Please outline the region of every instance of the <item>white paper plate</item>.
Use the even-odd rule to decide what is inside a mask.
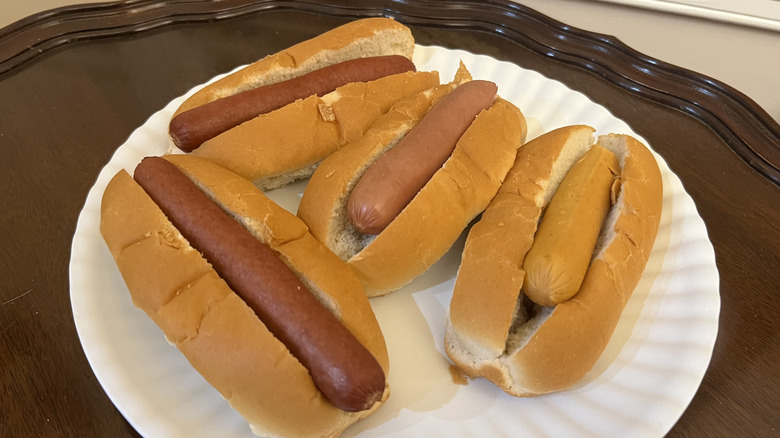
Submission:
[[[712,246],[691,198],[660,157],[665,194],[659,234],[644,275],[634,293],[604,354],[581,384],[561,393],[526,399],[512,398],[482,379],[461,386],[453,383],[442,342],[444,322],[464,237],[431,270],[400,291],[371,301],[387,340],[391,361],[391,398],[376,414],[350,428],[344,436],[460,437],[475,436],[580,436],[661,437],[673,426],[695,394],[709,362],[717,332],[719,305],[719,279]],[[152,116],[126,140],[100,174],[89,194],[74,235],[70,267],[71,299],[75,323],[85,352],[99,382],[118,409],[140,434],[151,437],[196,436],[244,437],[252,435],[242,418],[190,367],[185,358],[165,341],[160,330],[135,306],[99,233],[99,204],[107,182],[120,168],[133,169],[143,156],[163,154],[167,147],[167,122],[183,96]],[[529,139],[557,127],[572,124],[590,124],[601,134],[612,132],[633,134],[629,127],[583,95],[531,71],[489,57],[435,47],[418,47],[414,60],[419,70],[439,70],[443,81],[451,79],[462,58],[475,78],[496,81],[500,94],[522,109],[529,122]],[[283,206],[294,212],[305,181],[268,194]]]

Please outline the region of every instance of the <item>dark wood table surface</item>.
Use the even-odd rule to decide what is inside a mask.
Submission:
[[[668,436],[780,436],[780,297],[780,127],[754,102],[728,85],[639,54],[612,37],[579,31],[518,5],[498,0],[483,2],[385,1],[380,0],[307,2],[229,0],[218,2],[183,0],[132,0],[81,7],[67,7],[33,16],[0,30],[0,268],[4,278],[0,287],[0,435],[4,437],[137,436],[104,393],[84,355],[71,314],[68,271],[71,243],[79,213],[100,170],[132,131],[171,100],[212,77],[355,18],[390,15],[412,27],[417,42],[483,53],[538,71],[584,93],[626,122],[664,157],[695,202],[714,247],[720,278],[721,309],[718,335],[709,368],[699,390]]]

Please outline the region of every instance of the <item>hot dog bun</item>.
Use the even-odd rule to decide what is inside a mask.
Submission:
[[[620,163],[620,192],[605,221],[593,259],[579,290],[572,298],[553,307],[534,306],[523,297],[523,260],[533,242],[539,218],[568,170],[592,144],[594,130],[587,126],[571,126],[552,131],[526,144],[519,152],[515,163],[498,193],[468,234],[446,321],[445,342],[446,352],[455,364],[471,377],[484,377],[514,396],[528,396],[561,390],[578,382],[593,366],[609,340],[625,305],[641,276],[653,245],[660,220],[663,188],[658,165],[648,149],[632,137],[621,135],[600,136],[597,143],[616,154]]]
[[[389,388],[385,388],[382,398],[369,409],[358,412],[344,412],[327,401],[314,384],[310,373],[266,327],[247,304],[239,297],[192,246],[127,172],[121,171],[110,182],[104,194],[101,209],[101,232],[123,276],[135,305],[145,311],[163,331],[167,339],[182,352],[197,371],[224,396],[249,423],[256,434],[271,436],[337,436],[348,426],[375,411],[389,396]],[[349,267],[314,239],[300,220],[268,199],[249,182],[214,164],[196,157],[178,155],[166,157],[261,241],[273,249],[377,360],[387,376],[389,365],[384,338],[359,282]]]
[[[347,217],[346,206],[350,191],[367,168],[411,129],[430,109],[436,102],[460,84],[471,79],[465,68],[461,68],[454,81],[400,101],[385,115],[379,118],[361,139],[347,145],[326,159],[312,176],[299,206],[298,213],[316,237],[355,269],[369,296],[381,295],[400,288],[425,271],[445,253],[472,219],[484,209],[495,194],[514,160],[517,149],[523,142],[526,131],[525,119],[518,108],[498,97],[491,107],[479,115],[458,142],[451,156],[393,221],[376,237],[359,234]]]
[[[344,144],[360,137],[374,120],[389,109],[397,100],[439,84],[438,73],[409,71],[365,82],[348,83],[320,97],[312,95],[246,121],[202,143],[190,153],[211,160],[251,181],[264,190],[280,187],[292,181],[310,176],[320,161]],[[183,112],[244,91],[298,77],[316,70],[353,59],[392,55],[402,56],[411,59],[414,48],[414,40],[408,28],[389,18],[371,18],[351,22],[260,60],[205,87],[191,96],[176,110],[174,117]],[[173,144],[176,137],[172,135],[170,153],[180,152]]]
[[[185,100],[176,111],[174,115],[212,101],[250,89],[296,77],[330,65],[357,58],[386,55],[400,55],[411,59],[414,51],[414,39],[409,28],[389,18],[368,18],[350,22],[257,61],[228,76],[208,85]]]

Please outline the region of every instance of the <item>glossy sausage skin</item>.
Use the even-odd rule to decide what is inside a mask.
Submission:
[[[523,287],[524,293],[534,302],[543,306],[552,306],[570,299],[578,292],[588,269],[604,221],[611,207],[615,189],[615,184],[619,183],[620,164],[615,154],[596,143],[567,173],[553,196],[541,220],[532,245],[525,258],[523,268],[526,272]]]
[[[136,168],[134,177],[193,247],[200,251],[217,272],[228,284],[254,311],[267,327],[309,371],[316,386],[331,403],[345,411],[359,411],[369,408],[380,398],[385,388],[384,372],[376,359],[311,293],[291,269],[285,265],[273,250],[258,240],[246,229],[226,213],[173,164],[160,157],[147,157]]]
[[[183,151],[190,152],[209,139],[259,115],[267,113],[300,99],[315,95],[321,96],[330,92],[343,85],[354,82],[367,82],[391,75],[416,70],[412,61],[401,55],[391,55],[350,60],[323,68],[289,80],[260,87],[235,94],[183,112],[172,119],[169,126],[169,131],[174,144]]]
[[[477,80],[460,85],[439,101],[399,143],[373,163],[356,184],[349,197],[347,211],[350,221],[357,230],[365,234],[379,234],[403,209],[451,155],[458,140],[468,128],[479,113],[491,106],[497,93],[497,87],[493,82]]]

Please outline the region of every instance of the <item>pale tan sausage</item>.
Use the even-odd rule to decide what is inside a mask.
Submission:
[[[590,263],[597,240],[610,207],[620,169],[619,161],[612,152],[596,144],[569,170],[554,195],[541,220],[532,245],[526,256],[523,267],[526,272],[522,290],[534,302],[543,306],[553,306],[569,299],[578,292]]]

